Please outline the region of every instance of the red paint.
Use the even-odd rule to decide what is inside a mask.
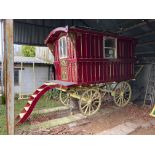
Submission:
[[[25,107],[29,107],[28,111],[27,112],[24,108],[21,113],[25,113],[25,115],[21,118],[18,116],[17,115],[17,119],[19,119],[17,125],[20,124],[21,124],[26,121],[32,112],[34,108],[41,96],[47,92],[49,90],[54,88],[58,86],[59,85],[46,86],[48,85],[43,85],[38,89],[43,89],[43,90],[39,92],[39,91],[36,90],[33,94],[33,95],[37,95],[35,98],[31,95],[28,101],[33,101],[32,102],[30,105],[27,101],[27,103]]]
[[[96,32],[92,30],[86,29],[75,28],[72,27],[67,29],[65,28],[59,28],[52,30],[45,42],[47,44],[55,44],[54,52],[55,56],[55,60],[54,64],[56,69],[57,79],[63,81],[74,82],[78,85],[91,84],[111,82],[117,82],[134,78],[134,61],[135,63],[134,56],[134,50],[136,43],[135,39],[126,37],[119,36],[112,34],[101,32]],[[68,41],[67,42],[67,51],[68,57],[64,59],[67,61],[68,67],[67,73],[68,75],[68,80],[63,80],[60,75],[62,74],[59,55],[59,47],[58,41],[61,36],[66,36]],[[105,36],[108,36],[117,38],[117,59],[104,59],[103,48],[103,40]],[[71,39],[69,34],[74,34],[74,40],[75,44],[73,44],[73,39]]]

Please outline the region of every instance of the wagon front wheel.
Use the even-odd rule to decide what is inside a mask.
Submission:
[[[99,109],[101,105],[101,95],[99,91],[95,89],[88,89],[90,90],[86,90],[81,96],[79,103],[79,107],[80,111],[83,115],[88,116],[95,114]]]
[[[131,98],[132,90],[131,92],[131,87],[128,82],[123,81],[123,82],[118,83],[115,88],[114,91],[114,96],[113,94],[115,104],[120,107],[122,107],[126,106],[129,102]]]

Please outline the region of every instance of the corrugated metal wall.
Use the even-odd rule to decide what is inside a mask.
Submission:
[[[46,19],[18,19],[14,19],[14,43],[17,44],[26,44],[30,45],[45,46],[44,41],[52,29],[54,29],[54,28],[68,25],[69,26],[76,25],[80,25],[84,26],[84,23],[80,22],[80,20],[62,19],[61,20],[57,19],[50,19],[52,20]]]
[[[155,55],[155,20],[151,19],[152,20],[132,19],[18,19],[14,19],[14,43],[19,44],[24,44],[41,46],[45,46],[44,41],[47,36],[52,29],[56,27],[64,26],[68,25],[69,26],[77,25],[75,26],[82,26],[89,27],[104,31],[110,31],[115,33],[119,33],[120,35],[129,36],[137,38],[138,42],[138,44],[136,48],[136,54],[139,55],[143,54],[152,53]]]
[[[51,29],[50,28],[38,26],[29,24],[19,23],[14,22],[14,28],[15,26],[14,33],[14,43],[17,44],[24,44],[41,46],[45,46],[44,43],[45,38],[46,38],[49,33]]]

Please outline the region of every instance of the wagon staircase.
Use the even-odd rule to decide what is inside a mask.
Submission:
[[[34,108],[41,96],[45,94],[47,91],[56,87],[57,87],[57,84],[53,83],[45,83],[35,91],[29,98],[26,105],[25,106],[21,112],[16,118],[17,122],[17,125],[22,123],[26,121],[30,115]]]

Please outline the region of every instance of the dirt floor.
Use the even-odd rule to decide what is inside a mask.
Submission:
[[[152,127],[145,129],[147,128],[142,128],[138,129],[130,134],[131,135],[155,135],[155,127],[154,126]]]
[[[149,116],[149,114],[151,110],[151,108],[134,105],[129,105],[123,108],[115,108],[113,105],[109,104],[107,105],[103,105],[101,110],[95,115],[75,122],[69,124],[58,126],[53,128],[49,128],[42,130],[31,130],[33,131],[27,130],[17,130],[16,134],[25,134],[46,135],[73,135],[89,135],[89,134],[93,135],[101,132],[105,130],[110,129],[120,124],[127,122],[131,122],[137,120],[142,120],[147,123],[149,121],[153,119],[153,118]],[[133,135],[131,134],[138,135],[142,135],[155,134],[155,126],[146,126],[143,128],[138,128],[133,132],[129,134]],[[28,123],[32,125],[34,125],[44,121],[51,120],[51,113],[44,115],[39,115],[31,118]],[[105,108],[109,109],[109,113],[105,113],[101,111]],[[64,115],[63,113],[62,116]]]

